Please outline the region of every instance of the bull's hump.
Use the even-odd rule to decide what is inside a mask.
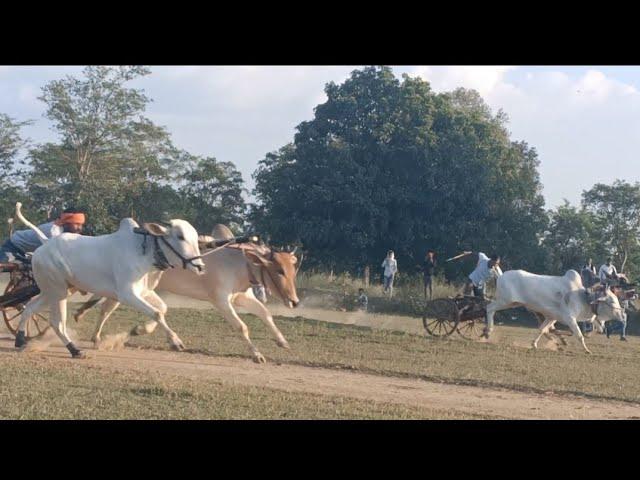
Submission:
[[[138,228],[140,226],[139,225],[136,221],[131,218],[125,218],[120,221],[118,232],[119,231],[133,231],[134,228]]]

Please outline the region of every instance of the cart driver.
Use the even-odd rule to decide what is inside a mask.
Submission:
[[[28,253],[31,253],[43,244],[42,243],[36,233],[31,229],[26,229],[14,232],[4,243],[0,248],[0,263],[5,263],[11,261],[13,257],[17,254],[24,256]],[[66,208],[57,220],[39,225],[38,227],[49,239],[64,233],[81,233],[85,222],[85,214],[79,210],[72,208]]]
[[[500,267],[500,256],[496,254],[493,254],[489,257],[482,252],[478,252],[478,262],[475,269],[468,277],[466,288],[467,292],[472,289],[475,297],[484,297],[485,282],[493,276],[498,277],[502,275],[502,271]],[[464,252],[465,255],[470,255],[474,252]]]

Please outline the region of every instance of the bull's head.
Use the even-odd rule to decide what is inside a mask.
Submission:
[[[600,321],[609,319],[616,320],[623,322],[626,320],[626,314],[624,310],[621,306],[618,297],[614,292],[607,288],[604,292],[604,295],[596,300],[592,305],[594,313],[596,314]]]
[[[205,265],[201,258],[198,241],[198,234],[194,227],[188,222],[183,220],[176,219],[169,222],[155,223],[144,223],[144,228],[152,235],[160,238],[161,247],[164,254],[172,265],[177,264],[198,274],[203,274]]]
[[[265,269],[267,274],[264,277],[266,282],[270,282],[273,285],[266,285],[280,297],[286,306],[290,308],[296,307],[299,302],[297,294],[295,281],[298,270],[295,265],[299,263],[294,253],[296,251],[281,251],[274,248],[270,248],[268,253],[264,254],[254,250],[246,250],[245,255],[254,265]]]

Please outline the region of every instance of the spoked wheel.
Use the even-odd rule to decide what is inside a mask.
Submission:
[[[48,330],[50,326],[48,318],[38,313],[33,316],[27,323],[25,332],[27,339],[32,339],[40,337]],[[2,314],[8,330],[14,335],[16,335],[20,319],[20,315],[25,307],[24,303],[13,307],[7,307],[2,309]],[[12,276],[5,290],[4,295],[8,294],[15,290],[29,285],[28,279]]]
[[[483,319],[479,318],[470,320],[462,321],[458,324],[457,329],[458,333],[463,337],[470,340],[476,340],[481,337],[484,331],[486,325]]]
[[[459,319],[458,308],[454,300],[448,299],[437,299],[427,303],[423,315],[423,324],[427,332],[431,335],[437,337],[442,337],[451,335],[456,329]]]

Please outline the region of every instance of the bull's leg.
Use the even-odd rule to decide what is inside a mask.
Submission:
[[[484,337],[488,339],[494,327],[494,317],[496,312],[502,310],[509,308],[512,304],[506,304],[498,300],[494,300],[489,303],[486,308],[486,325],[483,334]]]
[[[146,300],[163,313],[163,315],[166,315],[167,307],[165,303],[159,297],[153,296],[149,296],[148,293],[143,296]],[[139,335],[150,334],[154,332],[159,323],[153,320],[145,323],[144,325],[136,327],[135,332]]]
[[[43,295],[38,295],[38,296],[30,300],[21,314],[16,335],[15,348],[23,348],[26,344],[26,326],[29,319],[35,314],[45,309],[48,305],[47,298]]]
[[[252,343],[249,337],[249,331],[247,326],[240,318],[235,311],[231,303],[231,299],[221,299],[213,302],[222,314],[225,319],[233,328],[241,334],[251,352],[253,359],[256,363],[266,363],[266,359],[263,356]]]
[[[89,300],[81,305],[74,315],[75,322],[81,321],[87,311],[97,304],[101,301],[102,297],[94,294]]]
[[[555,324],[556,320],[552,319],[545,319],[541,326],[540,327],[538,336],[535,339],[532,344],[533,348],[537,350],[539,340],[540,340],[543,335],[547,335],[549,331],[553,326]]]
[[[100,317],[96,324],[96,328],[92,337],[92,341],[96,344],[100,343],[101,337],[101,332],[104,325],[108,319],[112,314],[118,307],[120,303],[114,299],[106,298],[101,308]]]
[[[118,296],[120,302],[138,310],[150,317],[156,322],[162,326],[166,333],[169,342],[175,350],[184,350],[184,345],[178,336],[168,325],[165,319],[165,315],[167,308],[165,303],[154,292],[150,291],[145,293],[145,298],[138,297],[134,292],[130,291]],[[131,335],[137,335],[141,333],[139,327],[135,327],[131,332]],[[157,306],[152,305],[152,301]]]
[[[277,345],[286,349],[290,349],[289,344],[273,321],[273,318],[268,309],[252,295],[246,293],[236,294],[233,303],[246,309],[250,313],[259,317],[270,330],[275,338]]]
[[[76,347],[68,336],[66,327],[67,305],[67,297],[55,300],[51,302],[52,307],[51,310],[50,323],[53,329],[74,358],[84,358],[85,354]]]
[[[566,318],[564,323],[568,325],[572,332],[574,336],[576,336],[579,340],[586,353],[590,354],[592,353],[587,347],[585,342],[584,337],[577,323],[576,318],[570,317]]]

